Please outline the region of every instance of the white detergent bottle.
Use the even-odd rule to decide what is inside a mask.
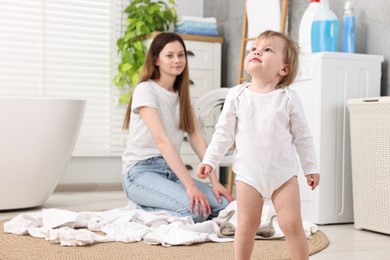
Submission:
[[[312,53],[311,46],[311,29],[314,16],[319,7],[319,4],[320,0],[311,0],[301,19],[300,25],[299,28],[299,46],[302,54],[307,54]]]
[[[334,12],[329,9],[329,5],[328,0],[321,0],[319,8],[314,16],[311,31],[311,45],[313,53],[318,52],[336,52],[338,43],[338,21],[337,17]]]

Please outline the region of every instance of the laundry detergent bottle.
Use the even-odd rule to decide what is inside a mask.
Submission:
[[[313,19],[314,16],[318,9],[320,4],[320,0],[311,0],[301,19],[300,25],[299,28],[299,45],[302,54],[308,54],[312,52],[311,47],[311,30]]]
[[[313,18],[311,30],[311,47],[313,53],[318,52],[336,52],[338,44],[338,21],[337,17],[334,12],[329,9],[329,5],[328,0],[321,0],[319,7]]]
[[[344,8],[344,13],[342,21],[341,45],[341,50],[342,52],[353,53],[355,52],[355,18],[353,10],[353,8],[351,0],[347,0],[345,3]]]

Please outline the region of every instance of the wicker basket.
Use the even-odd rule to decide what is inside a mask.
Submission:
[[[356,229],[365,229],[387,234],[390,234],[390,97],[377,97],[379,98],[359,99],[350,99],[347,104],[350,116],[351,140],[352,183],[353,188],[354,224]]]

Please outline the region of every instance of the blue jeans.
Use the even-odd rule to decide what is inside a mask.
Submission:
[[[201,222],[213,217],[217,216],[219,212],[227,206],[230,202],[223,196],[220,204],[213,192],[211,186],[198,180],[194,180],[197,186],[206,196],[211,208],[211,214],[204,217],[200,206],[199,215],[192,213],[189,207],[190,201],[183,184],[167,164],[162,156],[147,159],[139,162],[128,171],[123,178],[123,187],[127,197],[141,208],[147,211],[154,211],[163,210],[174,216],[191,216],[194,222]]]

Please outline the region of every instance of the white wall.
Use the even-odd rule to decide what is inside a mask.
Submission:
[[[183,15],[194,16],[198,16],[203,17],[203,0],[175,0],[175,1],[177,5],[177,10],[179,17]]]

